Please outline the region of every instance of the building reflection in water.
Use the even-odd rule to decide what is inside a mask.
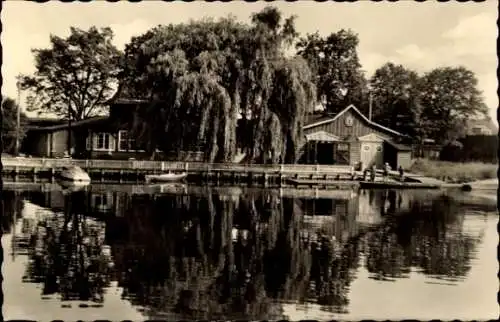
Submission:
[[[18,251],[24,248],[30,259],[25,281],[43,285],[43,294],[58,294],[62,300],[105,301],[105,289],[115,280],[123,290],[122,298],[143,309],[152,318],[178,318],[201,319],[227,318],[284,319],[282,303],[314,303],[321,306],[323,310],[338,313],[347,312],[349,305],[349,288],[360,265],[364,265],[375,279],[386,280],[407,277],[412,268],[430,276],[456,280],[466,276],[478,239],[463,233],[460,213],[450,198],[391,191],[336,192],[333,197],[319,197],[284,198],[278,190],[244,191],[225,193],[205,188],[190,194],[135,194],[103,191],[95,192],[81,191],[66,195],[58,191],[19,193],[8,192],[6,213],[22,213],[16,233]],[[4,228],[12,227],[12,220],[4,218],[2,224]]]

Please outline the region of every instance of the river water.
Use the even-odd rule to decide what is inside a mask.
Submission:
[[[3,194],[4,212],[2,220],[4,319],[70,320],[219,319],[357,320],[362,319],[494,319],[500,314],[496,298],[498,288],[496,248],[498,243],[496,197],[491,194],[474,196],[469,193],[430,191],[327,191],[280,189],[252,189],[233,187],[162,187],[157,191],[149,191],[143,187],[120,185],[93,185],[80,189],[62,189],[56,184],[5,186]]]

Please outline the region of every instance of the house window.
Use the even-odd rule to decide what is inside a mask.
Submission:
[[[130,138],[127,130],[120,130],[118,133],[118,147],[119,151],[137,151],[136,141],[134,138]]]
[[[101,151],[108,151],[112,150],[112,146],[111,142],[112,142],[111,134],[109,133],[96,133],[94,139],[95,139],[94,143],[94,150]]]
[[[370,150],[370,146],[368,145],[363,145],[363,150],[365,151],[369,151]]]

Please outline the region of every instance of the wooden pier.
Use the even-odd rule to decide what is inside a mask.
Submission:
[[[195,182],[213,182],[218,183],[229,182],[233,184],[245,183],[276,184],[281,185],[287,178],[315,180],[330,180],[341,181],[352,180],[355,173],[353,167],[348,165],[309,165],[289,164],[277,165],[255,164],[213,163],[189,162],[174,162],[131,160],[88,160],[33,158],[22,158],[2,157],[3,175],[15,177],[20,176],[31,176],[35,182],[38,178],[54,178],[56,173],[63,167],[72,166],[78,166],[87,171],[93,180],[107,181],[105,180],[143,181],[146,174],[157,174],[169,171],[188,173],[188,181]]]

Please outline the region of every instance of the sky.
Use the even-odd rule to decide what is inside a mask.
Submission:
[[[350,29],[357,33],[360,39],[358,50],[361,63],[369,78],[378,67],[390,61],[424,73],[437,67],[462,65],[475,73],[492,117],[496,120],[496,109],[498,105],[496,69],[497,65],[496,45],[498,0],[488,0],[482,3],[469,2],[465,3],[454,2],[440,3],[433,1],[422,3],[406,0],[395,3],[380,3],[368,1],[359,1],[354,3],[318,2],[304,0],[293,3],[273,2],[286,16],[297,15],[296,26],[301,35],[318,31],[323,36],[342,29]],[[41,4],[11,0],[3,2],[1,17],[3,26],[1,38],[3,49],[2,80],[2,94],[16,99],[16,75],[34,73],[34,62],[31,48],[48,48],[50,34],[67,37],[70,26],[86,29],[94,25],[111,27],[115,34],[115,45],[122,50],[132,36],[136,36],[159,24],[179,23],[206,17],[221,17],[231,15],[242,21],[248,21],[251,14],[270,4],[265,2],[249,3],[238,1],[223,3],[194,2],[190,3],[171,3],[145,0],[140,3],[94,1],[90,3],[63,3],[56,1]],[[24,93],[20,102],[24,105]]]

